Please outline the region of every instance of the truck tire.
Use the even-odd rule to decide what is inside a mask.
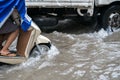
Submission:
[[[120,28],[120,6],[119,5],[116,5],[112,6],[108,8],[105,10],[104,11],[101,16],[102,16],[101,19],[101,26],[106,30],[109,32],[113,31],[111,32],[113,32],[119,29],[117,28]]]

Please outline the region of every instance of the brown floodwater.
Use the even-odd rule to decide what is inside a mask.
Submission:
[[[74,25],[74,28],[70,28],[65,30],[50,32],[52,33],[42,33],[52,41],[52,46],[49,52],[47,53],[43,56],[39,56],[35,58],[31,58],[29,59],[25,62],[19,65],[12,66],[6,65],[1,66],[0,69],[0,80],[120,80],[120,39],[119,34],[120,36],[120,31],[108,35],[106,31],[102,30],[101,30],[97,32],[93,32],[91,28],[82,29],[78,27],[76,29]]]

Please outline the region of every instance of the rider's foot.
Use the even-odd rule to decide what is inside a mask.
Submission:
[[[1,50],[0,53],[1,56],[5,56],[14,57],[17,55],[14,53],[9,52],[8,50],[4,51]]]

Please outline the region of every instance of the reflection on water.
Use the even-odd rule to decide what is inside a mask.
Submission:
[[[51,40],[53,45],[51,50],[43,56],[41,58],[40,56],[36,58],[31,58],[27,61],[19,65],[14,66],[10,68],[8,67],[10,66],[2,66],[0,72],[0,80],[120,80],[120,43],[119,32],[117,32],[115,36],[115,34],[111,34],[109,37],[107,34],[104,30],[100,30],[102,31],[92,33],[74,34],[58,32],[54,32],[49,34],[43,34],[46,36]]]

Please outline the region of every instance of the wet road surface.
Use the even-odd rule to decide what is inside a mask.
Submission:
[[[73,28],[70,28],[59,31],[55,31],[51,33],[41,33],[44,35],[49,38],[52,42],[53,45],[52,46],[51,50],[45,55],[41,57],[39,56],[36,58],[31,58],[27,61],[19,65],[11,66],[5,65],[0,67],[0,80],[120,80],[120,39],[119,34],[120,36],[120,31],[116,32],[115,33],[108,36],[107,32],[106,32],[103,30],[101,30],[97,32],[93,32],[93,31],[90,27],[82,28],[79,27],[80,25],[76,28],[75,27],[75,25],[71,25],[74,26]]]

